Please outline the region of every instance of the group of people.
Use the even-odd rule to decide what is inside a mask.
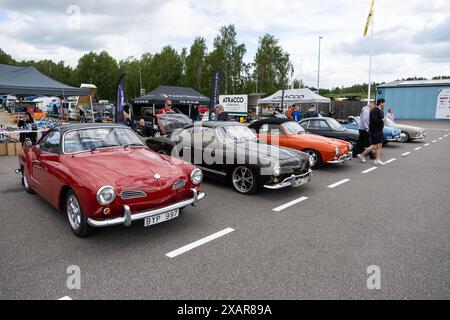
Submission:
[[[357,157],[364,163],[367,161],[365,156],[369,156],[375,161],[375,165],[385,166],[386,164],[381,159],[384,136],[383,131],[385,124],[385,116],[383,111],[386,103],[385,99],[378,99],[376,105],[372,102],[367,106],[363,108],[360,115],[359,132],[359,140],[356,147],[358,153]],[[393,112],[390,108],[386,118],[392,119],[394,121],[394,116]],[[374,151],[376,155],[373,155]]]
[[[302,121],[303,116],[298,106],[294,105],[293,105],[288,108],[288,109],[286,113],[286,117],[290,120],[292,120],[298,122],[298,123]],[[311,105],[309,109],[304,116],[306,117],[304,118],[316,118],[320,116],[316,106],[315,105]]]

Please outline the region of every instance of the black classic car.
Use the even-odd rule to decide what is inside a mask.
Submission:
[[[359,131],[346,128],[336,120],[332,118],[321,117],[319,118],[311,118],[305,119],[299,123],[306,131],[310,133],[319,135],[330,138],[334,138],[350,142],[354,147],[359,139]]]
[[[177,157],[197,165],[208,176],[230,182],[234,190],[242,194],[254,194],[262,187],[269,189],[280,189],[288,187],[298,187],[311,181],[312,173],[310,163],[311,157],[307,154],[299,151],[271,146],[263,143],[259,143],[254,132],[244,125],[236,122],[198,122],[159,137],[150,138],[146,140],[147,146],[159,153]],[[163,133],[168,128],[162,127]]]

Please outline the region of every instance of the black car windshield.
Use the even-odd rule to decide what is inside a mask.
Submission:
[[[305,133],[305,130],[297,122],[291,121],[290,122],[286,122],[282,125],[287,135],[294,135],[301,134]]]
[[[344,130],[344,128],[337,120],[330,118],[327,122],[332,129],[335,130]]]
[[[102,127],[98,128],[88,128],[70,131],[64,135],[63,142],[63,152],[66,154],[71,154],[111,147],[142,146],[144,146],[143,143],[131,129],[119,127]]]
[[[233,126],[221,127],[217,129],[217,134],[219,138],[223,143],[242,142],[249,140],[256,140],[256,135],[248,128],[249,127],[236,125],[237,126]]]

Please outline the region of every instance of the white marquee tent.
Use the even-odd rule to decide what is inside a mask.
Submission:
[[[285,90],[284,95],[284,103],[287,104],[314,103],[331,103],[331,99],[321,96],[306,88],[302,89],[297,89]],[[281,90],[269,97],[258,100],[258,104],[280,104],[282,100],[282,90]]]

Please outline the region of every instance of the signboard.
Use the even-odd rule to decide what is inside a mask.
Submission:
[[[125,104],[125,74],[122,74],[119,80],[117,88],[116,97],[116,113],[115,111],[116,119],[116,123],[122,123],[125,121],[123,113],[123,111]]]
[[[436,119],[450,119],[450,88],[446,88],[448,89],[439,89],[439,92],[437,102]]]
[[[219,99],[221,80],[222,76],[222,72],[219,68],[214,74],[211,83],[210,103],[209,108],[209,121],[213,120],[212,119],[212,114],[214,113],[214,109],[216,104]]]
[[[220,95],[219,100],[220,104],[224,106],[224,111],[228,113],[231,116],[244,116],[244,117],[248,115],[248,96],[246,95]]]

